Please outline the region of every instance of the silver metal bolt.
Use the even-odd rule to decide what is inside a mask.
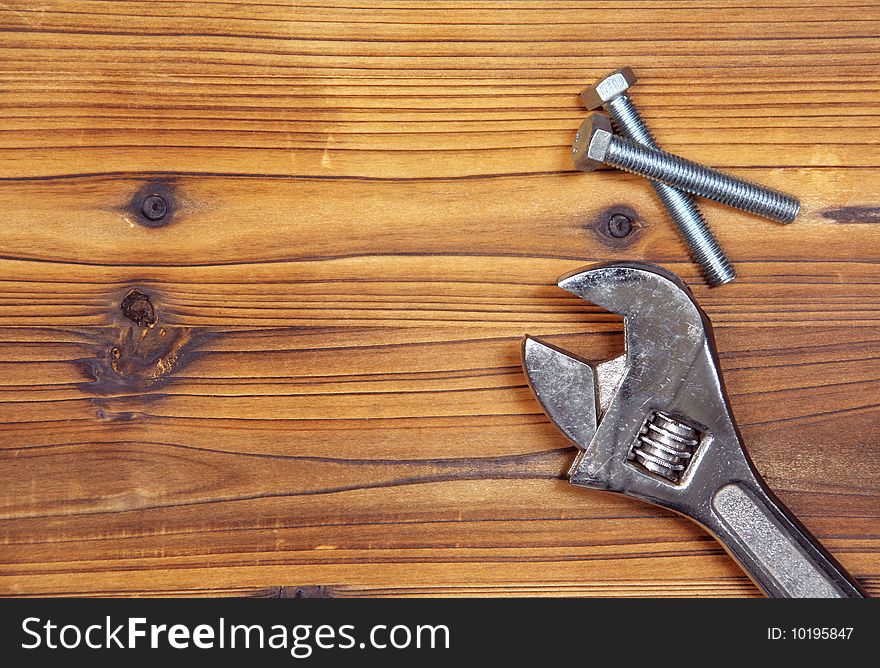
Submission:
[[[737,274],[691,196],[663,183],[652,181],[652,186],[687,244],[693,259],[700,267],[705,278],[710,285],[717,286],[733,281]],[[607,112],[613,124],[621,135],[648,147],[659,148],[647,125],[626,92],[637,80],[631,69],[626,67],[613,72],[582,93],[581,98],[586,107],[591,110],[601,107]]]
[[[587,117],[576,136],[573,154],[576,167],[585,172],[593,171],[603,163],[728,205],[782,223],[791,223],[798,214],[800,203],[796,198],[778,191],[724,173],[660,150],[641,145],[628,139],[613,134],[610,120],[603,115],[594,113]]]

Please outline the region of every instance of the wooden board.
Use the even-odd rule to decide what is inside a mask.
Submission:
[[[734,408],[752,457],[775,491],[873,595],[880,593],[880,270],[880,7],[866,0],[723,2],[317,2],[75,2],[11,0],[0,7],[0,593],[8,595],[688,595],[758,595],[715,541],[684,519],[633,500],[571,488],[563,478],[574,452],[538,409],[520,370],[520,338],[530,332],[599,360],[621,352],[620,320],[556,289],[555,277],[597,260],[635,259],[659,262],[685,276],[713,321]],[[740,279],[718,290],[703,287],[675,232],[643,180],[611,171],[577,174],[568,157],[572,134],[585,114],[577,94],[601,74],[628,63],[642,78],[632,93],[665,148],[797,194],[804,202],[800,219],[787,228],[709,203],[703,209],[738,267]],[[140,201],[153,192],[165,195],[171,210],[160,224],[145,226]],[[621,240],[608,234],[608,218],[619,211],[631,217],[635,230]]]

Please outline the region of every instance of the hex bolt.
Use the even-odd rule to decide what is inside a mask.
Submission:
[[[583,122],[575,138],[573,153],[576,168],[586,172],[593,171],[602,164],[606,164],[742,210],[782,223],[791,223],[798,214],[800,203],[796,198],[778,191],[735,177],[666,152],[639,144],[623,137],[614,135],[609,118],[594,112]]]
[[[663,183],[652,181],[652,186],[687,244],[693,259],[699,265],[706,280],[712,286],[722,285],[735,279],[736,273],[695,202],[691,196]],[[627,93],[628,88],[638,81],[631,68],[626,67],[613,72],[582,93],[581,98],[586,107],[591,110],[601,107],[607,112],[613,125],[621,135],[648,147],[659,148],[650,130]]]

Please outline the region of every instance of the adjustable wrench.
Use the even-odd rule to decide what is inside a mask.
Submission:
[[[692,519],[714,536],[766,594],[773,597],[864,597],[859,585],[769,490],[745,451],[729,405],[719,367],[711,324],[679,277],[656,266],[639,263],[617,263],[599,266],[561,278],[558,286],[607,310],[624,316],[625,355],[595,366],[530,336],[524,340],[524,366],[532,388],[548,416],[580,450],[568,474],[573,485],[625,494],[673,510]]]

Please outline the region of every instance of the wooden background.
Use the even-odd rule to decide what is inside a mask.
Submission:
[[[780,496],[874,595],[880,593],[880,270],[880,8],[869,0],[559,2],[231,1],[76,2],[8,0],[0,5],[0,591],[9,595],[89,594],[410,595],[758,595],[716,542],[685,520],[636,501],[572,488],[562,478],[574,452],[540,412],[519,368],[522,335],[540,335],[597,360],[621,351],[620,321],[556,289],[555,277],[594,261],[625,258],[658,261],[689,279],[714,324],[734,408],[754,461]],[[804,201],[801,218],[787,228],[708,203],[703,208],[739,269],[739,281],[716,290],[705,288],[645,182],[618,172],[576,173],[569,160],[570,141],[584,114],[577,93],[599,75],[628,63],[642,77],[633,94],[665,148],[797,194]],[[139,211],[144,194],[164,193],[172,209],[160,226],[147,226]],[[628,212],[637,225],[624,240],[608,236],[607,219]]]

